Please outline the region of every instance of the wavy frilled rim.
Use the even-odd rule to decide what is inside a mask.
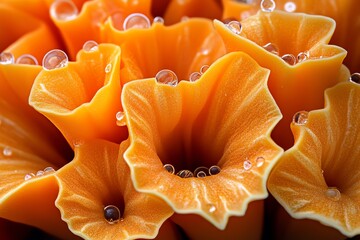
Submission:
[[[309,112],[307,119],[306,114],[299,118],[302,124],[292,124],[292,130],[296,141],[294,147],[285,152],[271,173],[268,182],[268,188],[271,193],[293,218],[306,218],[318,220],[323,224],[337,229],[343,234],[350,237],[360,233],[359,216],[359,169],[359,139],[357,133],[360,127],[358,119],[360,102],[360,86],[351,82],[339,83],[339,84],[325,92],[325,108]]]
[[[86,142],[75,149],[75,157],[73,161],[59,170],[56,174],[60,189],[55,203],[61,212],[62,218],[68,225],[70,230],[75,234],[86,239],[136,239],[143,238],[150,239],[156,236],[162,223],[173,213],[170,207],[165,204],[162,200],[155,197],[137,192],[133,187],[131,181],[128,168],[121,156],[118,155],[120,145],[101,140],[94,140]],[[116,219],[112,214],[110,219],[105,213],[105,208],[114,206],[119,209],[119,214]],[[120,148],[120,152],[124,152],[128,144],[127,142],[123,142]]]
[[[200,215],[220,229],[224,229],[229,217],[233,215],[244,215],[248,202],[266,198],[267,194],[265,183],[270,170],[283,151],[270,139],[270,132],[282,116],[266,86],[268,71],[258,66],[249,56],[243,53],[231,53],[219,59],[195,82],[182,81],[175,87],[157,83],[154,78],[130,82],[123,87],[122,100],[130,138],[130,145],[123,157],[131,169],[131,176],[134,186],[138,191],[153,194],[163,199],[178,213],[192,213]],[[172,164],[177,172],[183,169],[194,171],[196,167],[217,165],[222,169],[219,174],[202,178],[181,178],[168,172],[163,168],[163,164]]]

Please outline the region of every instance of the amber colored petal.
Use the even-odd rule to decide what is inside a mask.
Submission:
[[[292,145],[293,141],[289,127],[292,117],[297,111],[317,109],[323,107],[323,100],[322,95],[324,90],[349,77],[348,70],[341,64],[346,55],[346,51],[338,46],[327,45],[335,28],[335,22],[329,18],[321,16],[315,16],[297,13],[292,14],[279,11],[271,13],[258,12],[258,14],[248,18],[242,22],[243,29],[240,36],[236,35],[223,24],[215,20],[215,27],[223,39],[228,51],[244,51],[254,58],[260,65],[271,70],[268,86],[282,112],[284,117],[276,127],[273,134],[275,141],[283,147],[288,148]],[[266,51],[262,46],[268,43],[273,43],[278,47],[280,55],[289,54],[296,56],[301,52],[309,52],[309,59],[292,66],[288,64],[278,56]]]
[[[117,127],[115,115],[117,111],[121,110],[120,96],[121,88],[119,79],[120,61],[120,49],[113,45],[107,44],[99,45],[99,50],[92,52],[80,51],[76,62],[70,62],[67,66],[60,69],[48,70],[41,71],[34,83],[29,100],[30,105],[50,119],[59,129],[71,145],[75,144],[81,140],[95,138],[102,138],[118,142],[120,142],[128,137],[126,127]],[[106,74],[105,69],[107,66],[110,71]]]
[[[75,18],[71,20],[60,20],[52,16],[52,19],[59,30],[66,44],[68,53],[69,53],[71,59],[73,59],[86,41],[91,40],[101,42],[100,33],[102,26],[107,19],[111,19],[111,15],[115,15],[117,25],[122,26],[124,19],[130,14],[136,12],[142,13],[150,17],[150,1],[145,0],[135,1],[121,1],[99,0],[85,2],[80,10],[79,8],[79,15]]]
[[[358,120],[360,103],[360,86],[353,83],[340,83],[325,92],[325,109],[318,110],[309,112],[307,123],[303,125],[291,125],[296,141],[294,147],[285,152],[271,173],[268,183],[269,190],[288,212],[292,216],[296,218],[306,218],[318,220],[325,225],[330,226],[338,230],[343,234],[350,237],[360,233],[360,221],[359,217],[360,205],[359,185],[360,179],[359,149],[360,139],[358,133],[360,129],[360,124]],[[333,198],[327,196],[327,189],[335,186],[340,192]]]
[[[122,99],[131,141],[131,145],[125,153],[125,159],[130,167],[135,188],[139,191],[154,194],[164,199],[179,213],[193,213],[203,216],[220,229],[225,229],[229,215],[244,215],[249,201],[266,198],[267,194],[265,183],[271,167],[283,151],[273,143],[269,135],[281,115],[266,86],[268,71],[259,67],[248,55],[241,53],[233,53],[225,56],[216,62],[195,82],[182,81],[175,87],[156,83],[155,79],[140,80],[127,83],[123,90]],[[221,167],[221,173],[203,178],[181,178],[164,170],[163,165],[169,163],[174,165],[176,170],[187,169],[193,171],[196,167],[203,166],[209,167],[216,164]],[[262,155],[265,162],[256,167],[255,160]],[[243,167],[246,160],[250,161],[253,167],[247,171]]]
[[[170,69],[175,72],[179,80],[184,79],[189,79],[189,76],[192,72],[199,71],[203,65],[211,65],[216,59],[225,54],[225,49],[222,41],[214,29],[211,21],[207,19],[194,18],[171,26],[165,26],[161,24],[154,24],[148,29],[131,29],[127,31],[119,31],[114,28],[110,22],[105,25],[102,32],[102,38],[104,42],[111,42],[120,46],[122,51],[121,78],[122,84],[135,79],[154,77],[159,70],[166,69]]]
[[[60,210],[63,218],[67,223],[72,232],[86,239],[125,239],[154,238],[163,222],[172,215],[172,211],[167,204],[158,198],[136,192],[131,182],[129,169],[121,157],[129,143],[124,142],[120,148],[120,156],[119,153],[119,145],[101,140],[92,141],[86,142],[75,149],[75,159],[56,173],[60,187],[59,195],[56,201],[56,205]],[[109,224],[104,217],[104,207],[108,205],[116,205],[120,210],[122,219],[117,223],[113,224]]]
[[[40,62],[44,54],[51,49],[58,48],[60,44],[56,37],[52,32],[51,29],[39,20],[27,14],[4,4],[0,3],[0,34],[1,38],[0,45],[0,51],[11,52],[16,58],[24,54],[30,54],[37,58],[38,62]]]

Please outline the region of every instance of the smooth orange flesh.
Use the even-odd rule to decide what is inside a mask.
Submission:
[[[124,86],[122,97],[131,143],[130,147],[125,153],[125,159],[130,167],[135,188],[139,191],[154,194],[164,199],[179,213],[191,213],[201,215],[220,229],[224,229],[230,215],[244,215],[248,202],[267,197],[265,182],[270,169],[282,151],[270,138],[270,132],[281,116],[266,86],[268,71],[259,67],[248,55],[241,53],[231,53],[218,60],[195,82],[182,81],[175,87],[157,83],[154,78],[130,82]],[[221,167],[221,172],[216,175],[203,178],[181,178],[164,170],[163,165],[168,163],[173,164],[177,172],[184,168],[193,171],[196,167],[217,165]],[[262,155],[265,161],[262,166],[256,167],[255,160]],[[246,160],[252,163],[253,168],[247,172],[243,167]]]
[[[292,146],[293,142],[289,126],[293,116],[297,111],[317,109],[323,107],[323,101],[322,94],[325,89],[334,85],[338,82],[349,78],[348,70],[341,64],[346,55],[346,51],[338,46],[327,45],[335,28],[335,22],[329,18],[320,16],[315,16],[303,14],[292,14],[279,11],[270,13],[257,12],[259,13],[242,21],[242,31],[240,35],[235,34],[219,21],[215,21],[215,27],[222,37],[229,52],[234,51],[243,51],[247,53],[252,57],[262,66],[271,70],[268,84],[270,90],[282,112],[284,117],[276,127],[273,134],[275,141],[283,147],[288,148]],[[278,56],[267,51],[262,46],[268,43],[273,43],[278,47],[280,55],[289,54],[296,56],[301,52],[309,52],[310,58],[293,66],[289,65]],[[285,22],[287,27],[283,27]]]
[[[101,140],[95,140],[86,142],[75,149],[75,159],[70,163],[57,172],[56,176],[60,185],[59,195],[56,201],[56,205],[60,210],[63,218],[67,223],[72,232],[86,239],[123,239],[154,238],[163,222],[172,215],[172,211],[168,205],[160,199],[156,197],[139,193],[135,191],[131,182],[129,169],[119,154],[119,145]],[[108,223],[104,217],[104,207],[108,205],[116,205],[120,210],[122,219],[117,223],[112,224]],[[125,141],[120,148],[120,153],[124,152],[128,145]],[[167,236],[171,235],[169,232]]]
[[[102,44],[97,51],[91,52],[80,51],[76,62],[71,62],[65,67],[48,71],[44,70],[40,72],[35,81],[30,95],[29,102],[35,109],[44,115],[57,126],[67,140],[72,146],[86,139],[101,138],[120,143],[123,140],[127,138],[127,128],[116,126],[116,112],[121,110],[121,104],[120,100],[121,88],[119,79],[120,63],[120,49],[116,46],[109,44]],[[107,66],[110,71],[106,74],[105,69]]]
[[[340,83],[325,92],[325,109],[310,112],[306,125],[291,125],[296,141],[294,147],[285,152],[271,173],[268,183],[269,189],[275,198],[279,201],[292,217],[299,218],[308,218],[317,220],[340,231],[344,235],[350,237],[360,233],[359,207],[360,197],[358,193],[360,178],[359,149],[360,139],[358,134],[360,126],[358,119],[360,108],[360,86],[350,82]],[[327,197],[326,193],[329,187],[336,187],[340,192],[339,199]]]
[[[225,54],[225,49],[222,40],[216,33],[210,20],[197,18],[193,19],[170,26],[165,26],[161,24],[153,24],[151,28],[147,29],[130,29],[126,31],[118,31],[109,23],[105,24],[102,34],[103,41],[107,42],[111,42],[120,46],[122,51],[121,78],[121,83],[124,84],[132,80],[154,77],[161,69],[170,69],[176,74],[179,80],[189,79],[189,75],[193,72],[198,72],[203,65],[210,65],[221,56]]]

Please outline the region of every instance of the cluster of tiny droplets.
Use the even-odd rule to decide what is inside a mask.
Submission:
[[[35,177],[39,177],[55,172],[54,168],[50,167],[46,167],[46,168],[43,169],[45,170],[38,170],[36,174],[32,173],[29,173],[25,175],[24,180],[26,181],[31,179]]]

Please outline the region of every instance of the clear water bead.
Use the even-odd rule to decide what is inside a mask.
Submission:
[[[275,55],[279,55],[279,51],[277,46],[275,44],[271,43],[268,43],[264,45],[263,48],[269,52],[275,54]]]
[[[57,49],[54,49],[45,54],[44,59],[43,57],[42,65],[44,70],[51,70],[64,67],[67,66],[68,62],[68,58],[65,52],[61,50]]]
[[[98,43],[96,41],[90,40],[88,41],[86,41],[83,45],[83,50],[86,52],[93,52],[98,50]]]
[[[349,80],[354,83],[360,84],[360,73],[354,73],[350,76]]]
[[[191,171],[187,170],[182,170],[178,172],[177,175],[178,176],[182,178],[189,178],[194,176],[194,175]]]
[[[215,175],[220,173],[221,169],[219,166],[215,165],[214,165],[210,167],[209,170],[209,175]]]
[[[190,82],[194,82],[200,78],[201,77],[201,73],[197,72],[194,72],[190,74],[189,79]]]
[[[50,15],[54,18],[61,21],[68,21],[73,19],[77,17],[78,13],[78,10],[75,4],[70,0],[57,0],[53,2],[50,8]]]
[[[260,7],[263,12],[272,12],[274,11],[276,6],[275,1],[271,0],[262,0],[260,4]]]
[[[121,214],[119,208],[113,205],[109,205],[105,207],[104,206],[103,212],[104,210],[104,217],[106,221],[110,224],[114,224],[119,222],[121,217]]]
[[[308,59],[309,57],[309,53],[307,52],[300,52],[297,56],[297,62],[299,63],[304,61]]]
[[[124,112],[120,111],[116,113],[116,122],[117,126],[125,126],[126,124],[126,116]]]
[[[200,69],[200,73],[203,74],[209,69],[209,66],[207,65],[203,65]]]
[[[126,30],[135,28],[138,29],[145,29],[150,28],[150,21],[144,14],[138,13],[133,13],[126,17],[123,24],[123,29]]]
[[[44,171],[40,170],[38,172],[37,170],[36,176],[39,177],[44,175]]]
[[[168,69],[163,69],[156,74],[155,78],[158,83],[161,83],[173,86],[176,86],[178,83],[178,79],[175,73],[172,71]]]
[[[234,33],[238,35],[241,33],[242,27],[241,23],[237,21],[231,21],[225,25]]]
[[[243,163],[243,167],[245,171],[246,169],[246,171],[251,169],[252,167],[252,165],[251,160],[250,162],[247,158]]]
[[[110,63],[106,65],[105,69],[105,73],[109,73],[111,71],[112,65],[111,63]]]
[[[325,193],[327,197],[334,201],[336,201],[340,200],[341,196],[341,194],[339,190],[335,187],[329,187],[326,191]]]
[[[9,147],[5,147],[3,150],[3,155],[7,157],[10,157],[12,154],[13,153],[11,148]]]
[[[173,165],[169,164],[164,164],[163,168],[168,172],[172,174],[176,173],[175,172],[175,169]]]
[[[265,158],[261,156],[260,156],[256,158],[255,163],[256,161],[256,166],[259,167],[263,166],[265,162]]]
[[[38,61],[37,60],[33,55],[29,54],[23,54],[25,55],[21,55],[18,59],[17,57],[16,64],[36,65],[38,65]]]
[[[284,54],[281,58],[287,63],[290,65],[295,65],[296,63],[296,59],[294,55],[290,54]]]
[[[35,174],[33,173],[28,173],[30,174],[26,174],[24,178],[25,181],[29,180],[34,177],[35,177]]]
[[[196,177],[199,172],[204,172],[206,175],[209,171],[209,169],[207,167],[201,166],[202,167],[198,167],[194,170],[194,174]]]
[[[153,19],[153,23],[157,23],[164,24],[164,19],[162,17],[158,16]]]
[[[197,172],[196,177],[201,178],[206,177],[207,176],[206,172],[202,171],[198,171],[200,172]]]
[[[288,12],[293,12],[295,11],[297,7],[295,3],[290,1],[288,3],[287,1],[284,5],[284,10]]]
[[[8,52],[4,52],[0,53],[0,64],[5,65],[9,64],[13,64],[14,62],[14,57],[12,53]]]
[[[308,112],[306,111],[300,111],[296,113],[295,113],[293,117],[292,122],[296,125],[305,125],[307,123],[308,119]]]
[[[55,172],[55,169],[52,167],[47,167],[45,168],[44,169],[44,173],[47,174]]]

